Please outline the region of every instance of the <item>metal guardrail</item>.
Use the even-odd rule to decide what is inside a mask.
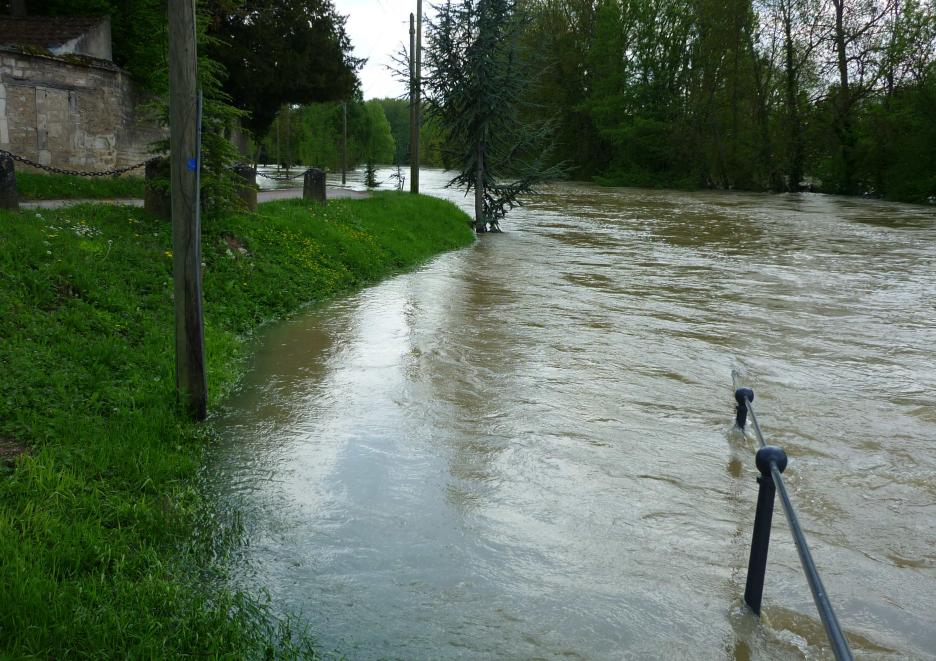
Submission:
[[[737,405],[736,412],[736,424],[743,430],[749,415],[759,446],[755,459],[760,475],[757,479],[759,488],[744,600],[756,615],[760,615],[762,597],[775,495],[779,491],[784,512],[791,532],[818,611],[836,659],[840,661],[851,661],[853,657],[813,560],[793,505],[781,476],[788,462],[785,452],[779,447],[766,444],[753,407],[754,393],[752,389],[742,387],[740,375],[737,371],[731,371]]]

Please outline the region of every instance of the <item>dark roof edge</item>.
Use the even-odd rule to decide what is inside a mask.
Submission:
[[[78,55],[70,54],[57,56],[48,51],[37,47],[8,45],[0,45],[0,53],[10,53],[16,55],[48,60],[74,66],[101,69],[124,74],[130,76],[128,72],[112,62],[107,60],[84,55]]]

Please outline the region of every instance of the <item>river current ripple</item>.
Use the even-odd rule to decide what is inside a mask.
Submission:
[[[324,647],[352,659],[483,658],[824,658],[829,653],[780,505],[775,513],[761,623],[745,612],[741,603],[757,487],[753,439],[734,431],[730,370],[739,368],[755,391],[758,416],[769,442],[784,446],[790,458],[786,479],[831,599],[855,652],[864,658],[936,658],[936,212],[930,208],[824,196],[654,191],[558,184],[506,219],[504,233],[269,329],[259,341],[247,382],[216,421],[221,437],[208,465],[221,500],[241,517],[248,542],[237,553],[233,574],[240,587],[269,592],[275,609],[299,614]],[[468,205],[437,170],[422,173],[423,190]]]

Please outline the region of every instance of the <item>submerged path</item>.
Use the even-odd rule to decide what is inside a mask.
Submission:
[[[144,201],[140,198],[117,198],[113,199],[68,199],[21,201],[20,207],[28,209],[54,209],[81,204],[115,204],[142,207]],[[298,188],[274,190],[260,191],[257,198],[259,203],[289,199],[302,198],[302,189]],[[326,193],[328,199],[366,199],[370,193],[344,188],[328,187]]]

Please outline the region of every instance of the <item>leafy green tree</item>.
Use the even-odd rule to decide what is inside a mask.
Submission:
[[[395,146],[393,164],[409,163],[410,123],[408,101],[390,98],[377,99],[383,108]],[[444,167],[446,164],[444,159],[446,147],[445,138],[437,122],[431,117],[424,117],[420,129],[420,163],[427,167]]]
[[[381,105],[389,125],[395,148],[393,159],[393,163],[401,164],[408,163],[410,136],[409,102],[401,99],[384,98],[377,100]]]
[[[699,91],[694,87],[689,62],[703,55],[693,53],[694,13],[680,0],[657,0],[648,3],[637,0],[601,0],[596,8],[592,39],[584,65],[589,73],[588,93],[582,106],[601,139],[605,177],[612,183],[646,186],[683,186],[688,178],[694,186],[700,178],[696,173],[697,164],[702,158],[697,132],[693,132],[690,98]]]
[[[856,175],[863,188],[890,198],[925,203],[936,196],[936,123],[931,119],[936,105],[936,16],[930,7],[914,0],[894,4],[886,29],[886,45],[881,62],[883,74],[880,88],[874,98],[864,103],[856,118],[855,128],[858,148],[856,163]]]
[[[363,155],[366,162],[374,164],[388,164],[392,163],[395,151],[395,145],[390,126],[381,102],[377,100],[371,100],[364,103],[366,111],[363,134]]]
[[[816,17],[820,14],[817,0],[776,0],[775,4],[768,5],[768,11],[779,27],[782,52],[782,111],[781,142],[784,146],[782,160],[788,190],[795,192],[800,190],[804,177],[806,165],[806,152],[804,124],[809,114],[809,102],[807,90],[815,70],[814,54],[820,43],[818,23]]]
[[[475,228],[477,232],[498,231],[500,221],[509,209],[520,204],[522,195],[533,193],[537,184],[561,174],[561,168],[545,165],[551,141],[549,123],[525,121],[522,115],[524,95],[532,79],[528,54],[521,51],[521,35],[529,14],[514,0],[462,0],[458,5],[448,0],[438,10],[436,18],[429,23],[427,34],[428,47],[424,61],[426,72],[423,79],[427,115],[437,121],[445,136],[447,147],[459,174],[449,183],[475,192]]]
[[[356,72],[364,62],[351,56],[352,45],[345,31],[345,18],[337,13],[330,0],[203,0],[211,16],[209,54],[225,67],[228,75],[223,85],[236,107],[249,113],[243,125],[261,139],[266,135],[280,108],[286,104],[304,104],[353,98],[358,82]]]
[[[607,169],[611,150],[605,139],[601,136],[589,111],[589,100],[592,96],[595,73],[591,63],[596,43],[596,32],[599,28],[599,12],[606,11],[604,19],[615,19],[607,13],[609,3],[598,0],[543,0],[533,13],[532,20],[523,37],[525,49],[529,52],[539,52],[548,63],[541,71],[530,91],[530,97],[535,111],[556,118],[555,129],[556,147],[553,159],[570,163],[576,176],[590,177]]]
[[[445,135],[436,118],[423,115],[420,130],[420,162],[422,166],[451,169]]]
[[[310,104],[294,108],[286,106],[278,113],[267,136],[260,144],[265,161],[289,164],[301,163],[336,169],[341,167],[343,121],[342,104],[335,102]],[[384,114],[382,105],[377,101],[364,102],[358,98],[347,106],[348,130],[348,158],[350,167],[363,163],[391,163],[395,147],[389,124]]]

